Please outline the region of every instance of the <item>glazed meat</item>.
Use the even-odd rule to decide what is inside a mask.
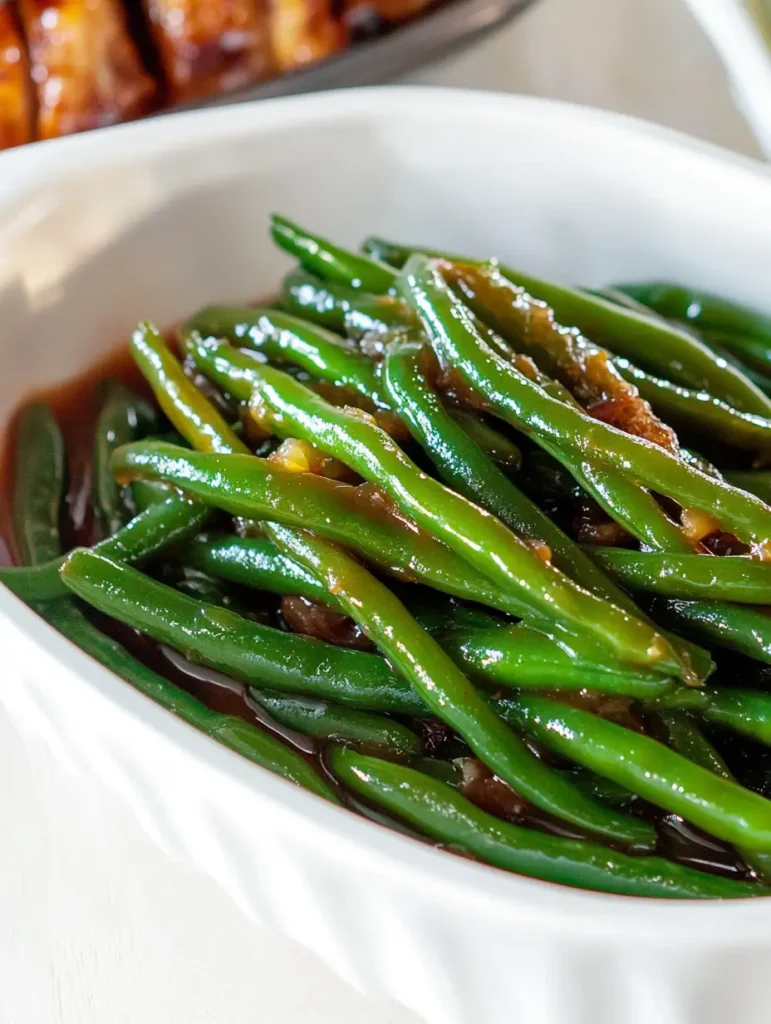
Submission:
[[[328,0],[269,0],[271,45],[275,62],[279,71],[289,71],[323,59],[343,49],[347,44],[347,32],[337,20]]]
[[[169,90],[172,103],[190,100],[212,93],[228,91],[264,78],[270,71],[268,30],[258,0],[144,0]]]
[[[11,6],[0,1],[0,150],[29,141],[32,136],[32,112],[28,73],[29,69],[25,46]]]
[[[127,28],[122,4],[117,0],[21,0],[19,7],[29,46],[32,79],[37,92],[38,104],[37,137],[44,139],[127,120],[145,112],[155,91],[152,79],[147,75]]]

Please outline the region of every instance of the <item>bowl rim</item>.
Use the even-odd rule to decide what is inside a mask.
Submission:
[[[741,942],[744,947],[768,943],[771,899],[698,902],[638,898],[596,893],[531,879],[448,854],[322,800],[221,746],[137,691],[67,640],[3,586],[0,590],[0,617],[67,670],[60,685],[74,687],[80,684],[216,774],[221,784],[235,786],[269,804],[286,828],[300,832],[336,859],[367,859],[368,868],[379,873],[396,871],[458,905],[482,902],[487,915],[521,925],[529,918],[556,931],[679,945],[686,941],[692,950]],[[752,159],[668,129],[619,114],[539,98],[428,87],[395,86],[316,93],[166,115],[0,154],[0,217],[5,198],[17,198],[86,165],[89,175],[144,152],[159,156],[187,143],[214,143],[279,128],[283,133],[302,125],[317,125],[347,117],[394,117],[401,111],[453,118],[461,108],[504,125],[535,118],[557,131],[568,122],[598,127],[617,136],[619,132],[674,153],[689,152],[714,165],[728,165],[765,183],[771,192],[771,169]]]

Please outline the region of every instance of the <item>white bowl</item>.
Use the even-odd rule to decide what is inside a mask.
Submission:
[[[267,238],[267,215],[274,208],[350,244],[370,232],[511,259],[544,274],[596,284],[619,278],[665,277],[710,288],[770,308],[771,178],[762,167],[661,130],[615,116],[529,99],[429,90],[395,89],[318,95],[163,118],[4,155],[0,160],[0,409],[4,418],[22,393],[73,375],[126,335],[140,316],[168,324],[205,302],[251,297],[272,290],[286,266]],[[21,770],[0,744],[1,786],[22,789],[43,760],[66,780],[69,830],[81,828],[91,809],[121,801],[170,857],[206,872],[249,915],[310,946],[339,974],[363,990],[397,999],[433,1024],[686,1024],[767,1024],[768,991],[763,979],[771,951],[771,900],[698,904],[638,900],[580,892],[510,875],[436,850],[335,808],[241,759],[174,718],[94,663],[3,590],[0,594],[1,703],[8,726],[27,752]],[[22,827],[25,815],[49,813],[16,801],[18,821],[3,820],[3,832]],[[75,880],[77,862],[59,866],[58,886]],[[56,829],[39,833],[56,851]]]

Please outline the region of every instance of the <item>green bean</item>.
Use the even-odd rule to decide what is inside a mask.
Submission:
[[[522,624],[495,626],[489,629],[460,627],[446,630],[434,630],[444,650],[468,676],[489,687],[514,687],[539,690],[580,691],[588,688],[604,693],[610,693],[648,700],[674,691],[671,681],[651,673],[626,670],[622,667],[566,653],[548,637]]]
[[[666,282],[647,282],[617,285],[616,290],[651,309],[663,317],[680,321],[700,331],[704,329],[732,336],[771,340],[771,317],[742,304],[703,291],[687,288]]]
[[[388,395],[413,434],[430,455],[446,484],[493,514],[513,530],[528,538],[546,543],[550,548],[554,565],[577,582],[601,597],[606,598],[635,615],[639,614],[632,604],[540,508],[520,491],[455,424],[430,386],[421,365],[422,357],[419,345],[389,346],[384,365],[383,382]]]
[[[100,632],[67,597],[32,607],[61,633],[106,668],[113,671],[141,692],[203,732],[246,757],[316,794],[337,802],[334,792],[302,757],[272,737],[239,719],[211,711],[189,694],[131,657],[118,643]],[[32,407],[33,412],[25,414],[17,456],[28,463],[25,472],[17,475],[14,493],[14,509],[20,522],[26,526],[25,558],[36,564],[59,553],[60,545],[58,522],[64,477],[63,441],[53,419],[43,413],[41,407]]]
[[[278,310],[231,307],[206,307],[185,324],[184,334],[194,332],[206,337],[226,339],[238,346],[247,346],[261,352],[271,360],[289,362],[318,378],[347,387],[373,400],[381,407],[385,405],[380,396],[374,363],[349,342],[319,326],[314,325]]]
[[[686,599],[720,599],[746,604],[771,604],[771,564],[754,560],[746,556],[717,557],[693,554],[642,552],[618,548],[588,545],[585,550],[592,558],[621,585],[630,589],[645,591]]]
[[[665,729],[668,745],[694,763],[724,778],[735,781],[732,774],[722,758],[696,725],[685,713],[659,714],[658,719]],[[771,882],[771,854],[739,847],[738,851],[745,863],[763,883]]]
[[[27,407],[18,422],[17,432],[14,486],[13,521],[16,544],[21,561],[35,565],[56,557],[59,553],[59,512],[63,495],[65,475],[65,455],[63,438],[53,415],[47,406],[37,403]]]
[[[299,261],[305,270],[329,280],[374,293],[387,293],[394,283],[395,275],[392,268],[371,259],[348,252],[317,236],[313,235],[282,217],[275,214],[271,217],[271,236],[278,246]]]
[[[308,473],[302,474],[275,468],[269,461],[251,457],[198,453],[159,442],[145,441],[124,447],[114,454],[112,464],[118,473],[127,477],[149,476],[173,483],[205,504],[211,504],[235,516],[257,519],[269,517],[291,525],[311,528],[356,551],[391,574],[409,581],[421,580],[445,592],[510,612],[519,604],[483,575],[473,572],[457,554],[406,519],[399,516],[383,493],[367,485],[355,487]]]
[[[131,349],[135,361],[150,385],[160,406],[173,425],[194,448],[203,451],[249,453],[248,449],[212,405],[185,375],[179,363],[174,357],[157,329],[145,322],[139,326],[132,336]]]
[[[448,411],[450,416],[462,429],[469,438],[488,458],[495,465],[507,471],[515,471],[520,468],[522,460],[522,453],[513,441],[478,416],[461,409],[450,408]]]
[[[670,645],[647,625],[582,589],[542,561],[519,538],[495,518],[421,472],[384,431],[370,423],[336,409],[286,375],[268,366],[250,367],[248,359],[219,342],[201,341],[195,351],[199,366],[229,389],[251,385],[254,391],[252,402],[258,416],[267,408],[276,433],[308,440],[380,485],[415,522],[442,538],[449,546],[501,587],[519,606],[517,613],[566,633],[572,645],[590,640],[609,646],[623,660],[645,666],[674,659]]]
[[[634,366],[627,360],[619,357],[615,361],[616,366],[625,379],[635,384],[641,394],[653,407],[683,427],[715,437],[742,449],[753,450],[771,445],[771,419],[751,413],[740,412],[725,402],[713,397],[704,391],[695,391],[648,374]]]
[[[771,504],[771,471],[765,470],[751,470],[747,471],[726,471],[724,475],[726,480],[732,485],[755,495],[766,503]]]
[[[728,842],[767,852],[771,851],[771,802],[746,789],[691,762],[657,741],[582,710],[533,694],[497,701],[495,707],[503,719],[563,756],[624,786],[654,804],[679,815],[713,835]]]
[[[760,895],[765,891],[760,887],[696,871],[656,857],[630,857],[587,842],[559,838],[511,824],[481,810],[452,788],[410,768],[343,748],[330,751],[329,765],[341,783],[361,797],[397,816],[424,834],[445,845],[463,850],[484,862],[522,875],[593,890],[629,895],[677,898],[721,898]]]
[[[180,561],[208,574],[239,584],[281,595],[297,595],[324,604],[336,611],[342,611],[342,605],[319,584],[315,577],[296,562],[280,552],[272,542],[262,538],[223,536],[214,537],[200,536],[181,547],[176,554]]]
[[[379,332],[383,330],[408,330],[410,326],[419,330],[419,323],[403,301],[393,296],[374,296],[343,284],[326,281],[299,268],[286,276],[282,284],[281,305],[290,313],[340,333],[345,333],[351,329],[356,333]]]
[[[645,823],[616,813],[583,797],[569,782],[537,760],[505,726],[433,638],[423,630],[394,595],[344,552],[308,533],[270,523],[269,532],[281,548],[306,567],[339,598],[361,628],[408,681],[427,706],[458,733],[485,764],[526,799],[542,809],[598,835],[643,849],[649,846],[652,838],[650,828]]]
[[[666,744],[693,763],[717,775],[727,779],[733,779],[732,774],[719,753],[709,742],[687,713],[680,711],[668,711],[658,713],[657,718],[663,728]]]
[[[650,373],[697,390],[703,390],[741,411],[771,418],[771,399],[755,386],[739,368],[726,362],[690,332],[679,329],[664,321],[622,306],[582,290],[532,277],[506,265],[499,267],[505,277],[551,307],[558,322],[569,327],[576,327],[595,343],[629,359]],[[449,255],[428,249],[391,246],[378,240],[368,240],[367,251],[387,252],[394,265],[405,265],[409,256],[416,253],[460,263],[478,264],[486,262],[455,255]],[[387,291],[392,285],[383,278],[380,290]],[[341,274],[337,279],[347,283]]]
[[[740,733],[771,747],[771,694],[751,690],[709,689],[704,698],[704,707],[699,711],[708,721]]]
[[[433,634],[438,636],[444,648],[461,668],[488,685],[560,690],[592,688],[601,692],[621,694],[645,700],[662,696],[672,690],[672,681],[656,673],[626,670],[603,659],[600,663],[567,654],[547,636],[520,624],[509,626],[489,615],[470,609],[456,609],[426,615],[421,609],[415,612],[416,618]],[[262,539],[228,537],[212,538],[200,537],[178,550],[177,555],[181,561],[209,574],[279,594],[296,594],[326,605],[338,612],[345,612],[344,605],[298,563],[279,552],[272,542]]]
[[[425,707],[406,682],[396,675],[378,655],[342,648],[247,620],[226,609],[204,604],[155,581],[133,569],[80,548],[69,556],[61,571],[66,586],[90,605],[180,652],[190,660],[213,668],[248,684],[318,697],[363,710],[385,710],[405,714],[423,714]]]
[[[147,558],[197,533],[210,515],[210,510],[175,494],[142,512],[112,536],[96,544],[93,550],[114,560],[134,562]],[[0,581],[25,601],[49,601],[66,595],[67,591],[60,577],[59,571],[66,557],[60,555],[31,567],[27,566],[0,568]]]
[[[93,478],[94,503],[98,520],[104,535],[109,536],[115,533],[132,518],[133,507],[125,489],[120,488],[109,469],[109,460],[113,450],[123,444],[137,439],[141,433],[158,432],[158,419],[153,408],[118,380],[108,379],[101,384],[102,404],[94,433]]]
[[[677,631],[695,635],[701,641],[707,640],[718,646],[730,649],[767,664],[771,664],[771,616],[760,608],[720,601],[697,600],[691,601],[672,598],[655,598],[651,605],[651,613],[654,619]]]
[[[250,697],[279,724],[318,739],[346,741],[365,751],[383,752],[396,757],[420,756],[423,747],[418,736],[405,726],[384,716],[335,705],[316,699],[276,693],[250,688]]]
[[[131,485],[132,499],[138,513],[145,511],[150,507],[165,502],[173,493],[173,489],[166,484],[150,480],[134,480]]]
[[[708,510],[723,526],[762,550],[771,537],[771,508],[749,495],[700,472],[663,449],[644,440],[629,435],[552,399],[488,348],[478,335],[464,306],[450,291],[435,268],[425,257],[415,256],[409,263],[400,287],[420,314],[433,345],[441,358],[450,362],[469,386],[480,392],[497,414],[534,437],[537,441],[562,458],[563,451],[592,458],[599,452],[603,460],[621,471],[628,472],[632,466],[635,479],[658,493],[670,496],[685,506]]]

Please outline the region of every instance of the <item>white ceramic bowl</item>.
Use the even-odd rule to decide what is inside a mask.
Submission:
[[[285,268],[266,235],[267,214],[274,208],[350,244],[369,232],[509,258],[540,272],[592,284],[654,275],[704,286],[771,308],[771,180],[764,168],[660,130],[610,115],[533,100],[472,93],[398,89],[328,94],[184,115],[111,130],[0,156],[0,411],[4,417],[21,394],[76,373],[126,334],[141,316],[167,325],[204,302],[242,299],[272,290]],[[0,592],[1,703],[6,734],[17,737],[26,757],[10,764],[7,742],[0,746],[0,780],[22,792],[43,761],[65,780],[68,830],[78,830],[92,808],[122,803],[171,858],[206,872],[246,913],[315,949],[334,970],[364,991],[392,996],[434,1024],[725,1024],[768,1024],[766,969],[771,953],[771,901],[695,904],[646,901],[585,893],[509,875],[427,847],[328,805],[223,749],[151,703],[58,636],[7,592]],[[16,800],[19,821],[3,820],[4,833],[22,825],[22,816],[53,812]],[[58,864],[58,885],[67,886],[80,866]],[[57,829],[39,830],[56,857]]]

